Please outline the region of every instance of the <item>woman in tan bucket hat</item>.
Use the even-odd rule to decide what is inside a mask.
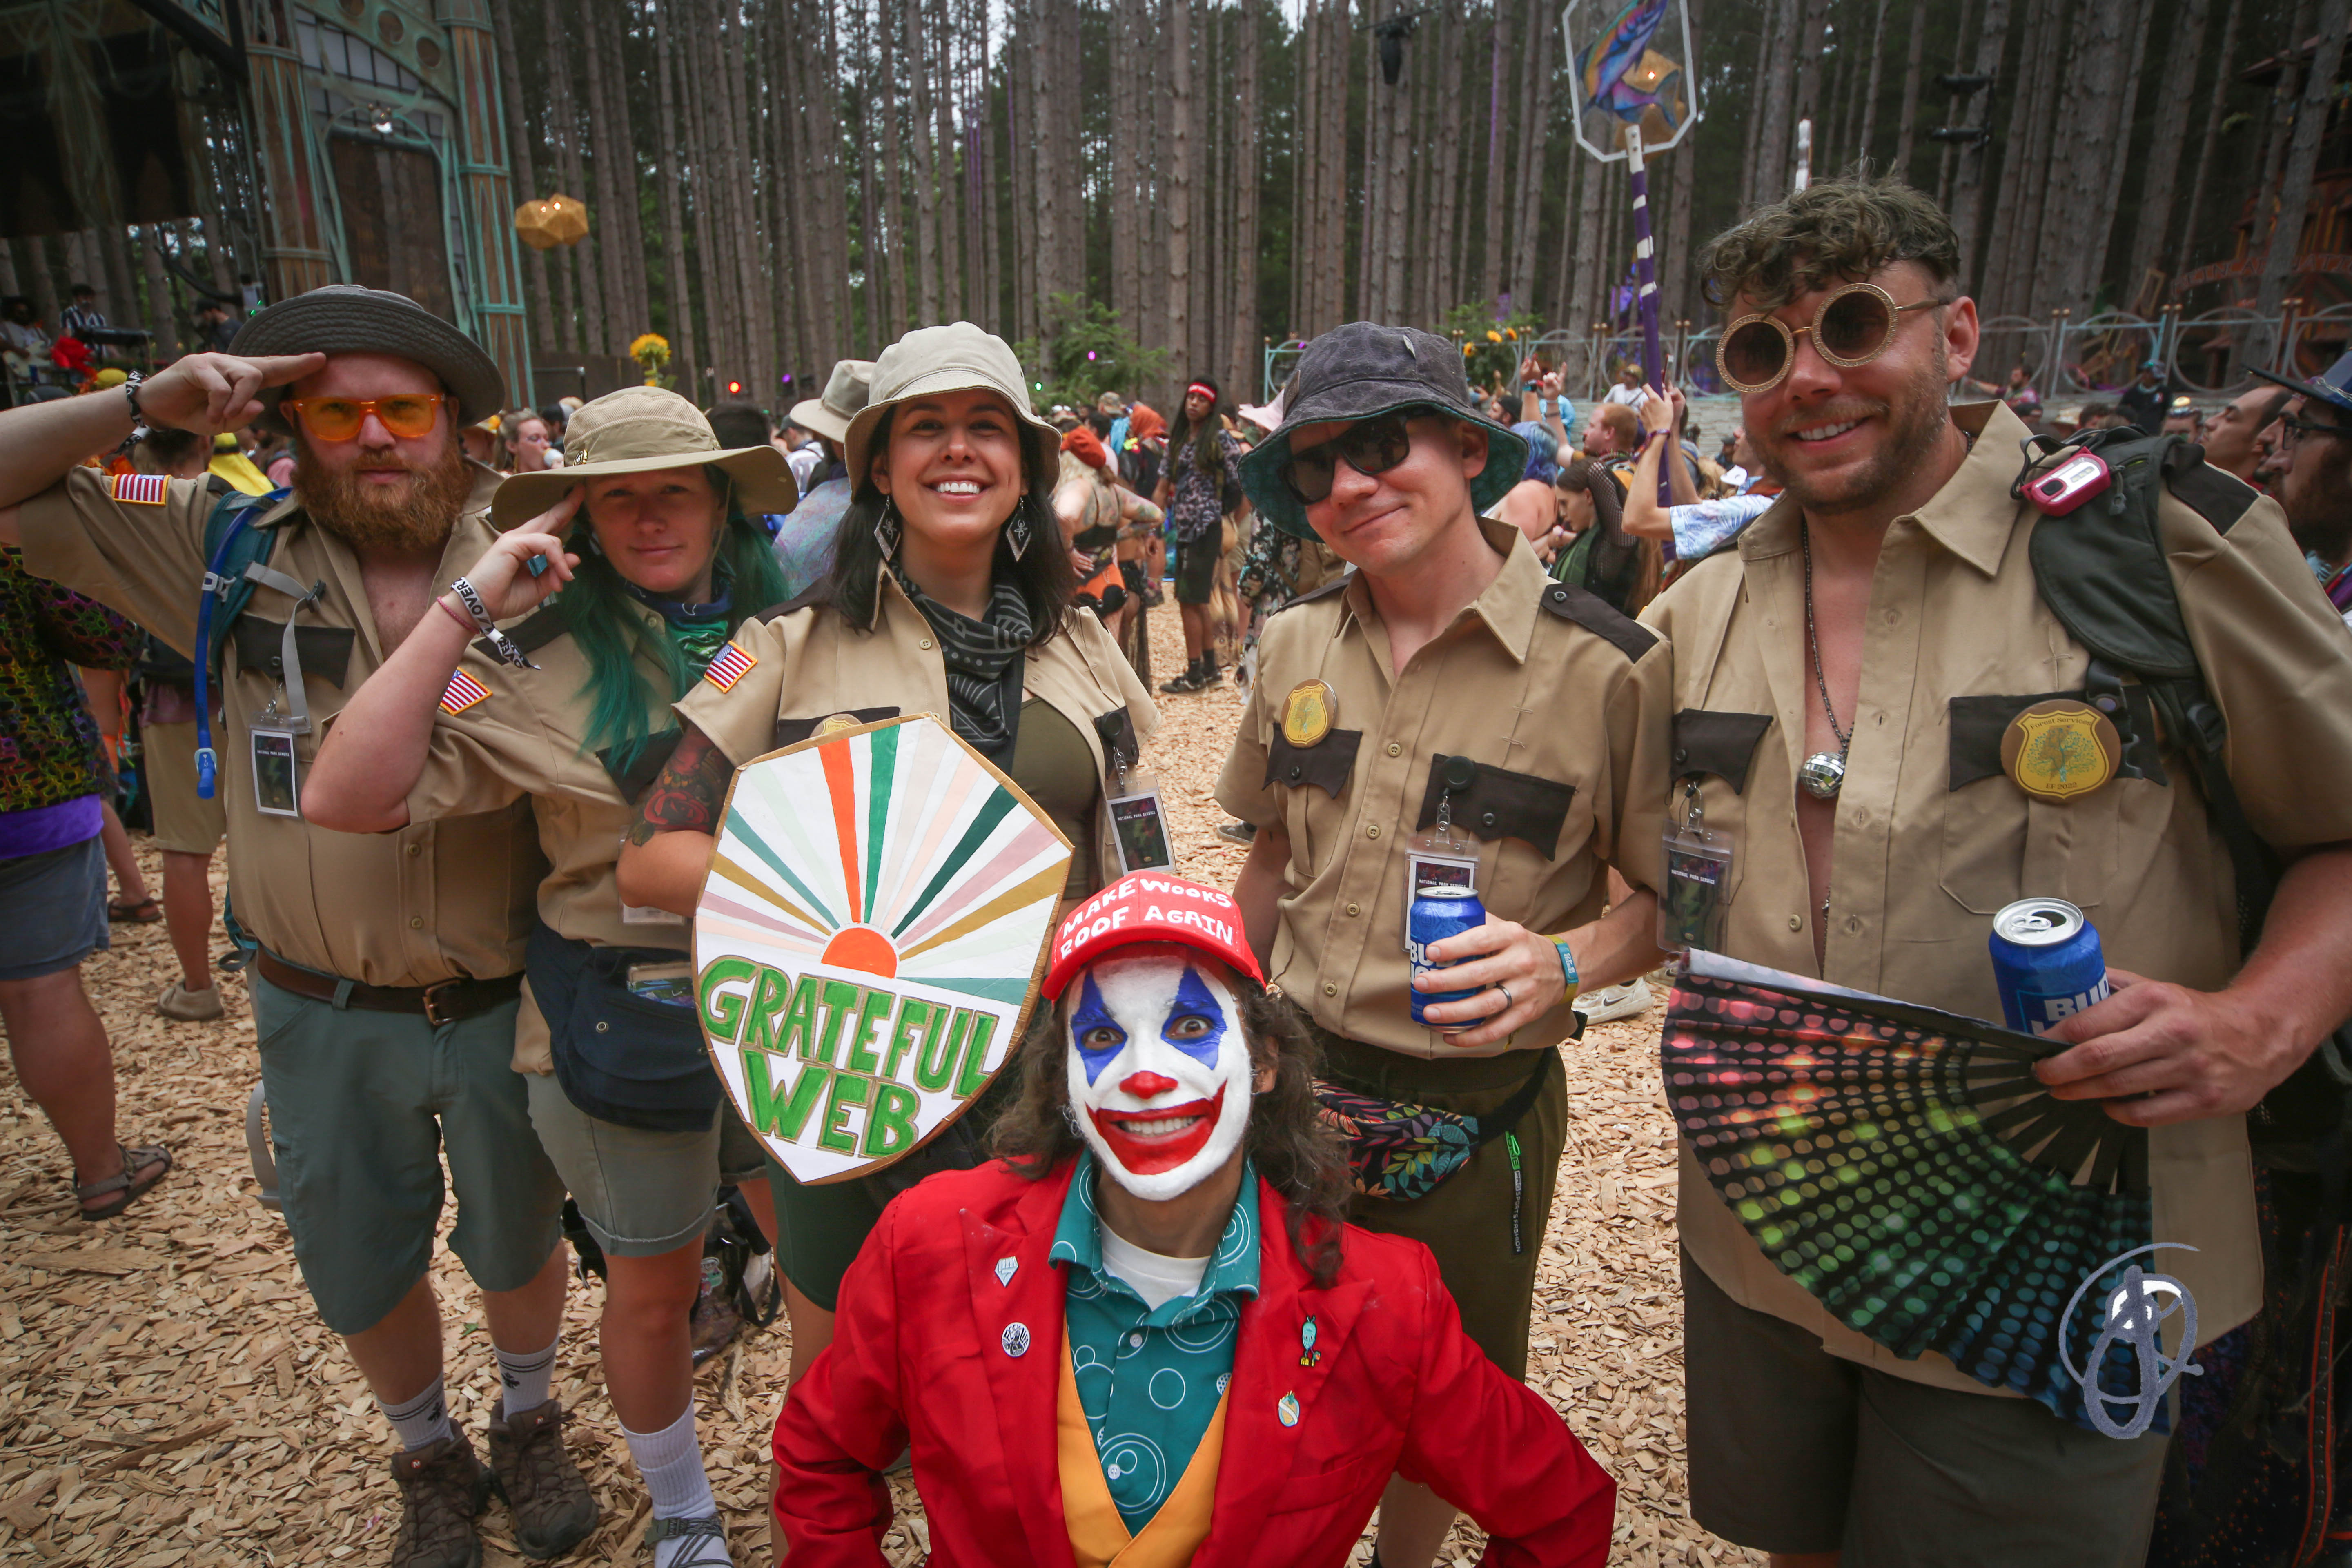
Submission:
[[[914,331],[885,351],[873,368],[868,403],[847,426],[843,447],[856,490],[840,525],[833,574],[792,603],[745,625],[736,639],[751,662],[726,689],[706,680],[678,705],[688,733],[649,800],[621,861],[625,889],[635,901],[691,910],[713,847],[712,830],[735,767],[807,736],[836,714],[858,722],[924,711],[946,714],[956,732],[996,763],[1078,846],[1064,897],[1083,900],[1120,872],[1117,849],[1102,836],[1100,805],[1115,747],[1129,765],[1158,719],[1152,701],[1093,614],[1073,607],[1074,574],[1049,499],[1057,478],[1059,434],[1033,414],[1021,365],[1003,342],[966,322]],[[870,1178],[805,1188],[772,1164],[796,1375],[829,1340],[840,1278],[889,1197],[933,1170],[977,1164],[998,1091],[913,1156]]]
[[[695,1436],[688,1328],[717,1187],[740,1182],[771,1233],[761,1146],[725,1102],[689,1005],[669,1000],[689,956],[690,927],[672,913],[624,905],[614,866],[635,803],[679,739],[670,706],[751,614],[782,598],[782,579],[756,515],[791,510],[796,489],[784,456],[772,446],[724,449],[688,400],[659,387],[632,387],[586,403],[568,425],[564,468],[509,476],[496,491],[492,516],[509,531],[458,581],[338,715],[305,784],[305,812],[320,826],[384,832],[410,822],[513,809],[528,799],[550,869],[540,883],[516,1049],[535,1129],[604,1258],[604,1369],[613,1407],[652,1496],[655,1568],[714,1568],[730,1560]],[[477,617],[510,623],[491,637]]]

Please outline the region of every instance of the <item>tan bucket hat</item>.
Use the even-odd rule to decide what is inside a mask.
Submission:
[[[791,408],[787,422],[840,444],[845,440],[850,424],[869,400],[871,381],[877,362],[850,359],[835,363],[820,398],[802,401]]]
[[[868,483],[871,442],[887,410],[912,398],[983,388],[1003,395],[1017,415],[1031,472],[1051,477],[1058,471],[1060,432],[1034,413],[1023,367],[1004,341],[966,321],[911,331],[883,352],[872,373],[869,402],[849,424],[844,441],[846,467],[854,486],[862,489]]]
[[[562,468],[509,475],[494,492],[492,520],[502,528],[511,527],[551,508],[576,484],[599,476],[714,464],[726,470],[738,486],[737,506],[748,516],[790,511],[797,503],[798,489],[785,456],[771,444],[722,449],[705,415],[685,397],[659,386],[635,386],[604,395],[582,405],[566,425]]]

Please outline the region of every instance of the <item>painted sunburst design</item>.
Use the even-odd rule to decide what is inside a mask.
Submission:
[[[1069,867],[1070,846],[1042,811],[938,719],[926,715],[848,729],[757,760],[738,773],[696,918],[696,949],[704,1028],[737,1106],[791,1172],[803,1181],[842,1179],[902,1157],[944,1125],[1004,1060],[1018,1037]],[[958,1040],[984,1040],[985,1057],[955,1061]],[[820,1115],[808,1067],[829,1074]],[[920,1130],[911,1145],[897,1137],[898,1117]],[[873,1048],[884,1023],[901,1049]],[[842,1018],[848,987],[856,988],[856,1019]],[[861,1090],[832,1078],[870,1079]]]

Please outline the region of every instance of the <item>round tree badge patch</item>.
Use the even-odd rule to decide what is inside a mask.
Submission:
[[[1320,679],[1309,679],[1298,683],[1285,697],[1280,717],[1280,728],[1285,739],[1294,747],[1309,747],[1318,744],[1329,734],[1336,718],[1337,698],[1331,687]]]
[[[823,734],[756,760],[736,773],[695,919],[696,996],[706,1043],[736,1110],[795,1179],[814,1185],[862,1175],[908,1155],[962,1114],[1009,1057],[1026,1022],[1072,853],[1066,840],[1032,801],[937,717],[919,714]]]
[[[2120,738],[2111,720],[2083,702],[2061,700],[2038,703],[2019,713],[2004,733],[2001,747],[2002,767],[2021,791],[2036,798],[2060,804],[2099,789],[2114,776],[2122,758]]]

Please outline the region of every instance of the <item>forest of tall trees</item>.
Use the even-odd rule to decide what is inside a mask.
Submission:
[[[1583,329],[1604,314],[1633,249],[1622,165],[1593,162],[1573,142],[1562,14],[1545,0],[493,0],[518,195],[575,195],[595,217],[586,243],[525,258],[534,340],[548,358],[620,353],[640,331],[661,331],[698,394],[737,379],[764,402],[802,395],[843,354],[871,354],[907,326],[962,317],[1040,346],[1108,310],[1138,344],[1168,351],[1151,388],[1198,373],[1255,396],[1263,345],[1362,316],[1442,328],[1503,320]],[[1962,227],[1967,282],[1988,315],[2159,306],[2170,279],[2199,264],[2270,247],[2272,211],[2302,209],[2347,21],[2343,0],[1691,0],[1704,119],[1651,175],[1666,317],[1704,317],[1694,254],[1706,238],[1792,183],[1798,122],[1810,121],[1816,177],[1866,161],[1938,196]],[[2278,295],[2269,268],[2200,289],[2191,308]],[[1396,80],[1383,79],[1375,26],[1411,16]],[[1567,24],[1586,35],[1612,0],[1580,0]]]

